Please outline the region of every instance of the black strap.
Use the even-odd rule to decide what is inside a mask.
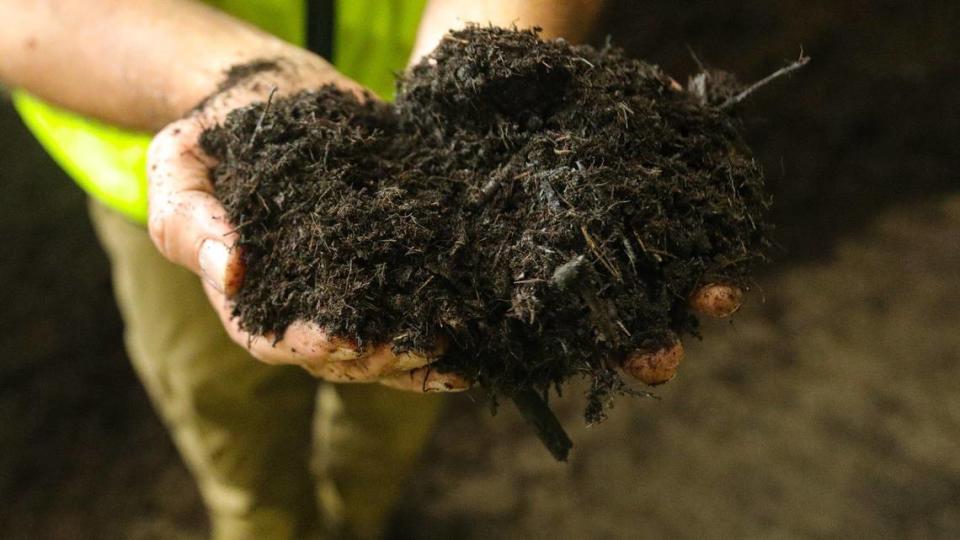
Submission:
[[[307,5],[307,19],[306,28],[308,49],[315,53],[332,62],[333,54],[334,8],[334,0],[305,0]]]

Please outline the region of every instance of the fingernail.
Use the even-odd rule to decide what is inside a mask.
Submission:
[[[224,284],[227,264],[230,255],[229,248],[221,242],[211,239],[206,239],[200,247],[199,256],[199,263],[203,279],[218,291],[224,294],[225,288]]]
[[[424,391],[428,393],[443,392],[459,392],[467,390],[470,386],[464,381],[459,380],[452,383],[449,375],[443,375],[433,379],[428,379],[424,386]]]
[[[409,352],[397,354],[393,369],[399,372],[412,370],[428,364],[429,360],[423,356]]]

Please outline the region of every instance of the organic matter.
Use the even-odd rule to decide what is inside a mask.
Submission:
[[[705,282],[749,287],[751,268],[764,257],[769,229],[763,218],[768,204],[760,169],[742,143],[728,102],[742,88],[729,77],[701,77],[693,91],[685,91],[654,65],[628,58],[616,47],[595,48],[541,40],[536,31],[473,26],[447,35],[435,51],[399,78],[396,104],[357,98],[330,86],[238,110],[203,135],[203,148],[220,161],[213,172],[216,191],[237,228],[247,271],[234,313],[250,332],[281,332],[296,319],[314,321],[334,335],[364,344],[391,342],[397,350],[428,349],[440,339],[450,344],[436,368],[464,374],[495,396],[548,390],[577,375],[591,379],[587,421],[600,421],[612,395],[629,390],[615,369],[634,351],[653,351],[697,330],[697,319],[687,310],[690,297]]]

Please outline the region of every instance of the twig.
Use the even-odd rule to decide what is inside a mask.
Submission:
[[[548,206],[551,210],[558,211],[562,209],[559,195],[546,177],[541,175],[540,181],[541,193],[546,201]]]
[[[588,246],[598,258],[603,265],[618,282],[623,282],[622,274],[605,255],[605,254],[589,232],[585,225],[581,225],[580,229],[586,241]]]
[[[704,66],[700,59],[690,44],[686,44],[686,49],[687,47],[688,52],[697,66],[700,72],[704,72],[705,70]]]
[[[572,442],[559,421],[540,395],[534,389],[525,389],[512,394],[511,398],[524,419],[533,427],[538,437],[554,458],[559,461],[566,461],[570,450],[573,446]]]
[[[592,277],[596,272],[582,254],[557,267],[549,281],[559,289],[573,292],[581,298],[595,318],[600,330],[606,339],[615,344],[620,340],[614,322],[617,317],[614,306],[600,299],[593,288]]]
[[[507,169],[500,169],[494,173],[491,177],[485,184],[481,190],[481,194],[476,203],[476,206],[480,206],[491,200],[496,193],[498,191],[503,180],[506,176]]]
[[[252,148],[256,138],[262,127],[263,121],[270,108],[274,94],[278,91],[278,87],[274,86],[270,92],[265,106],[258,120],[250,140],[244,152],[248,151]]]
[[[500,189],[504,181],[518,169],[521,162],[519,158],[520,154],[517,154],[514,158],[494,171],[494,172],[482,188],[478,198],[474,202],[474,206],[479,208],[492,200]]]
[[[774,80],[787,75],[803,67],[810,61],[810,57],[806,56],[801,52],[799,59],[784,67],[779,69],[768,76],[754,83],[739,93],[727,99],[724,103],[720,105],[719,109],[724,110],[743,101],[757,90],[768,84]]]

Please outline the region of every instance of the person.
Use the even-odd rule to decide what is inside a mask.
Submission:
[[[330,83],[356,93],[366,88],[388,100],[394,73],[430,52],[448,30],[469,22],[542,27],[544,36],[585,40],[601,15],[601,0],[376,1],[226,0],[203,2],[187,0],[0,0],[0,82],[15,88],[14,103],[28,127],[69,174],[91,195],[90,214],[99,238],[111,262],[115,293],[125,324],[125,341],[131,361],[197,482],[209,514],[212,537],[226,539],[315,538],[326,534],[371,539],[383,534],[391,508],[434,425],[442,402],[438,397],[415,394],[466,390],[470,382],[428,367],[442,350],[397,354],[386,344],[360,350],[308,322],[295,323],[281,336],[247,335],[230,315],[229,297],[242,285],[243,269],[238,251],[231,248],[234,231],[212,191],[207,172],[214,163],[198,146],[199,133],[237,107]],[[638,351],[624,361],[623,369],[650,383],[671,378],[683,351],[679,341],[656,351]],[[721,284],[707,284],[691,299],[692,307],[708,314],[727,315],[739,306],[740,290]],[[327,24],[328,59],[306,49],[307,29]],[[370,382],[376,385],[319,384],[317,379],[330,382]]]

